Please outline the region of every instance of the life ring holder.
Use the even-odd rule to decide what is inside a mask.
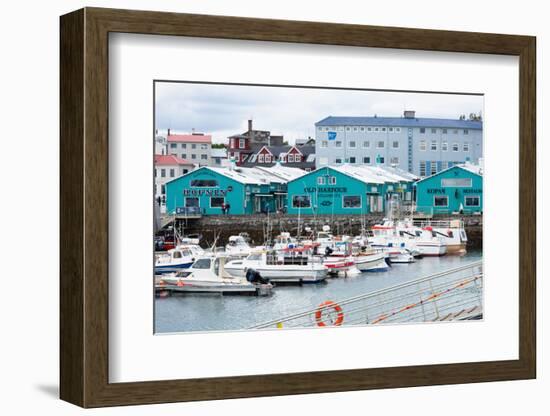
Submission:
[[[344,314],[341,306],[337,303],[331,300],[327,300],[319,305],[315,313],[315,319],[317,326],[321,327],[332,326],[342,326],[344,319]],[[336,319],[328,325],[323,318],[323,313],[331,315],[331,311],[336,313]]]

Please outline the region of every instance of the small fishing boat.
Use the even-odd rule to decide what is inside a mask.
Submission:
[[[419,225],[422,227],[428,229],[443,240],[445,242],[447,250],[447,254],[466,254],[466,247],[468,239],[464,226],[463,221],[456,219],[455,220],[445,221],[428,221]]]
[[[208,256],[197,259],[189,269],[173,273],[166,274],[156,277],[155,287],[157,291],[195,292],[237,294],[255,294],[261,296],[266,296],[272,293],[272,284],[264,282],[262,283],[250,282],[244,277],[236,277],[230,274],[225,270],[225,266],[231,258],[223,255],[219,255],[215,257]]]
[[[188,246],[177,246],[177,247],[161,253],[155,253],[155,267],[154,265],[155,274],[160,274],[174,272],[191,267],[199,252]]]
[[[244,277],[249,269],[259,272],[261,276],[275,283],[316,283],[325,280],[327,276],[327,269],[319,259],[310,255],[310,248],[300,247],[296,248],[290,248],[277,251],[273,250],[269,251],[254,252],[244,259],[232,260],[225,265],[225,268],[229,274],[238,277]]]

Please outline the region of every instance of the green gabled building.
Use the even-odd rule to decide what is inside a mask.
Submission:
[[[222,206],[228,204],[230,208],[228,213],[232,215],[244,215],[265,212],[275,212],[282,209],[286,203],[288,180],[300,176],[305,172],[300,169],[284,167],[279,165],[268,168],[245,168],[233,166],[229,167],[202,167],[172,180],[166,183],[166,207],[169,214],[191,213],[203,215],[217,215],[222,214]]]
[[[457,165],[430,176],[418,181],[415,185],[416,191],[416,211],[428,214],[445,214],[462,213],[469,214],[482,213],[483,209],[483,184],[482,169],[479,165],[465,164],[463,165]]]
[[[288,214],[313,215],[329,215],[381,213],[385,211],[386,200],[396,194],[401,200],[412,201],[412,184],[416,177],[409,173],[393,168],[386,168],[375,166],[363,166],[348,164],[323,167],[288,182],[287,187],[288,191],[287,210]]]

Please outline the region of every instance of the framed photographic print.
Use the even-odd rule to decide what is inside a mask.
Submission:
[[[86,407],[281,395],[535,378],[536,373],[535,294],[535,182],[535,37],[90,8],[61,16],[61,399]]]

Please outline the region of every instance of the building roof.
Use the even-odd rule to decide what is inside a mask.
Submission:
[[[267,167],[261,166],[257,166],[256,169],[259,169],[269,173],[270,174],[278,176],[286,181],[289,181],[297,178],[302,176],[307,173],[299,168],[295,167],[285,166],[277,162],[273,166]]]
[[[416,182],[419,183],[425,181],[441,174],[448,171],[453,169],[458,168],[462,169],[479,176],[483,176],[483,170],[481,166],[479,165],[475,165],[470,163],[467,163],[463,164],[458,164],[442,170],[434,174],[435,175],[428,176]]]
[[[211,157],[214,158],[227,158],[227,150],[224,148],[212,148],[211,151]]]
[[[211,135],[195,134],[178,134],[172,135],[172,134],[167,136],[167,141],[170,143],[211,143],[212,139],[211,140]]]
[[[279,169],[271,171],[270,168],[249,168],[233,166],[231,167],[210,167],[204,166],[177,178],[172,179],[169,182],[180,179],[190,174],[195,174],[202,169],[206,169],[236,181],[245,185],[264,185],[272,183],[285,183],[290,180],[285,177],[289,177],[293,174],[286,168],[284,171]]]
[[[401,127],[429,127],[452,128],[482,129],[482,122],[478,121],[451,119],[429,118],[416,118],[394,117],[357,117],[329,116],[315,123],[316,126],[378,126]]]
[[[294,147],[300,152],[301,152],[303,156],[300,162],[285,163],[284,166],[303,169],[310,168],[315,168],[315,147],[310,145],[304,146],[285,145],[283,146],[265,146],[265,145],[255,149],[252,155],[251,155],[240,165],[242,166],[249,167],[258,166],[257,157],[260,150],[264,148],[264,147],[270,151],[273,156],[279,158],[285,155]],[[269,163],[262,163],[261,166],[266,167],[270,167],[275,165],[276,161]]]
[[[173,155],[155,155],[154,162],[155,165],[192,165],[194,164],[186,160]]]

